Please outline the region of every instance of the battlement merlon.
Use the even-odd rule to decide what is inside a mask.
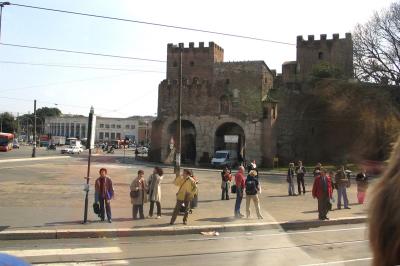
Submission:
[[[304,40],[302,35],[297,36],[297,43],[296,41],[297,46],[306,45],[308,45],[314,43],[326,41],[336,41],[340,40],[341,41],[345,40],[348,41],[352,41],[352,37],[351,33],[345,33],[345,38],[340,39],[340,37],[338,33],[334,33],[336,34],[332,34],[332,39],[327,39],[327,35],[325,34],[320,34],[320,39],[318,40],[316,40],[314,35],[308,35],[308,36],[307,40]]]
[[[186,52],[190,52],[194,51],[198,52],[199,51],[208,52],[210,48],[221,52],[223,53],[224,49],[218,45],[213,42],[209,42],[209,43],[208,47],[204,46],[204,42],[199,42],[199,46],[197,47],[195,47],[195,43],[193,42],[189,42],[189,46],[187,47],[185,47],[184,43],[179,43],[178,45],[170,43],[168,43],[167,48],[168,52],[175,53],[179,52],[181,48],[184,53]]]

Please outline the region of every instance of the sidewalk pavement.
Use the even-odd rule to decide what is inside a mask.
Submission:
[[[92,211],[93,195],[93,186],[90,192],[88,223],[82,225],[84,194],[82,190],[84,181],[76,179],[76,172],[81,173],[85,171],[85,166],[83,162],[72,167],[67,164],[63,170],[59,164],[55,170],[49,165],[41,166],[40,170],[32,167],[32,176],[36,176],[35,171],[47,171],[47,178],[39,177],[32,177],[23,182],[13,181],[1,182],[0,205],[0,239],[29,239],[52,238],[89,237],[104,237],[195,233],[205,231],[228,231],[264,229],[268,228],[297,229],[315,227],[326,225],[350,223],[362,223],[366,221],[366,204],[362,205],[356,204],[356,185],[353,183],[348,192],[351,209],[334,210],[328,214],[330,221],[317,221],[317,201],[311,197],[312,178],[306,178],[306,195],[291,197],[287,196],[287,185],[285,177],[260,175],[262,190],[260,197],[260,203],[264,220],[256,219],[254,204],[250,205],[251,215],[249,219],[234,219],[233,212],[236,196],[232,194],[230,200],[221,201],[220,178],[219,173],[202,171],[194,172],[200,181],[199,188],[199,206],[190,214],[187,227],[182,224],[182,217],[178,216],[175,226],[168,225],[170,220],[175,201],[175,194],[178,188],[172,184],[174,177],[171,168],[165,168],[165,173],[162,185],[162,215],[161,219],[132,220],[132,209],[129,197],[129,185],[134,176],[132,168],[139,167],[148,175],[153,170],[142,165],[111,167],[109,173],[113,180],[115,192],[115,198],[112,202],[113,223],[101,222]],[[245,214],[246,198],[242,202],[241,212]],[[146,203],[144,209],[147,216],[150,203]],[[94,162],[94,167],[105,166]]]

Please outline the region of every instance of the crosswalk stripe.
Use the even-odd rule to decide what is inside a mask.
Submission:
[[[129,261],[125,260],[115,260],[111,261],[105,261],[87,262],[83,262],[65,263],[60,263],[42,264],[36,264],[34,265],[47,266],[95,266],[99,265],[103,266],[112,265],[128,265],[130,264]]]
[[[94,254],[101,254],[120,253],[123,251],[118,247],[98,247],[94,248],[76,248],[54,249],[43,249],[21,250],[8,250],[0,251],[7,254],[19,257],[34,257],[41,256],[64,255],[71,255]]]

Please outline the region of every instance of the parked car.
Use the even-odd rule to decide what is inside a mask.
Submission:
[[[15,149],[19,149],[20,147],[19,143],[17,142],[19,141],[14,140],[13,144],[13,148]]]
[[[218,150],[220,151],[216,151],[211,161],[212,166],[214,167],[218,167],[222,168],[225,166],[232,167],[237,165],[238,164],[238,160],[237,151],[231,150]]]
[[[138,150],[139,154],[148,153],[148,148],[143,146],[135,148]]]
[[[67,146],[69,147],[62,148],[61,151],[62,154],[79,154],[84,150],[80,147],[76,146]]]

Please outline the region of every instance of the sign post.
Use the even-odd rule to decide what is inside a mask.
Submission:
[[[91,107],[89,115],[88,126],[87,141],[86,148],[89,149],[88,162],[88,166],[86,179],[86,183],[84,189],[85,193],[86,191],[85,202],[84,217],[83,224],[87,223],[88,205],[88,200],[90,173],[91,155],[91,151],[94,147],[95,136],[96,120],[96,115],[94,115],[94,109],[95,108]]]

